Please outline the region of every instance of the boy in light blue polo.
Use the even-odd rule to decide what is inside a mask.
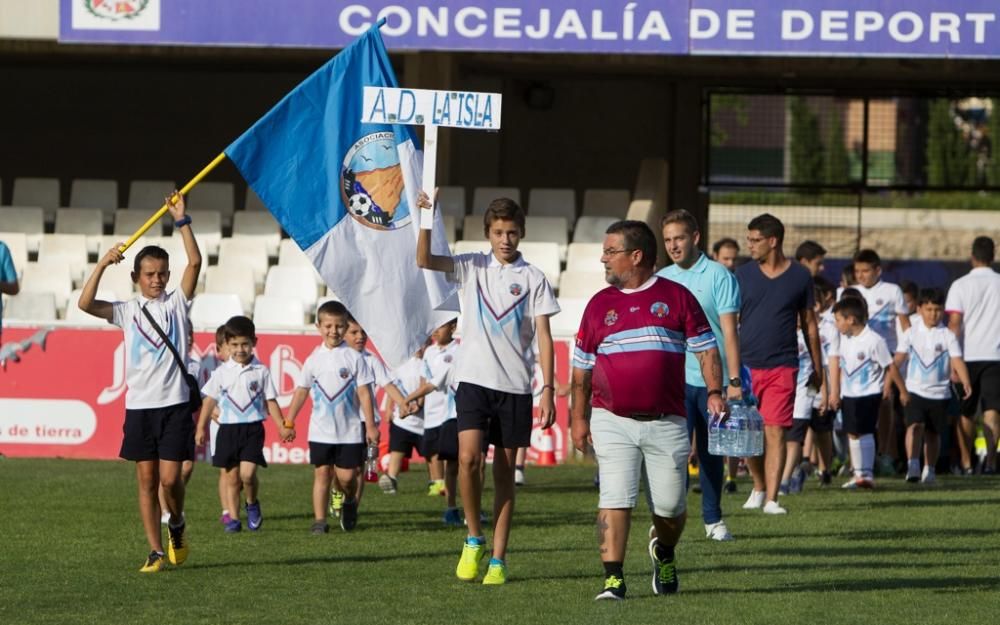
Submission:
[[[700,236],[697,220],[686,210],[675,210],[664,216],[661,225],[666,250],[673,263],[656,274],[685,286],[695,297],[701,306],[715,336],[728,383],[726,397],[737,400],[742,398],[739,345],[737,333],[737,316],[740,309],[739,287],[735,276],[721,264],[711,260],[697,248]],[[700,483],[703,492],[702,509],[706,535],[711,539],[721,541],[733,540],[722,518],[721,499],[723,481],[724,457],[708,454],[708,437],[707,390],[696,354],[688,352],[685,364],[685,398],[689,434],[695,433]]]

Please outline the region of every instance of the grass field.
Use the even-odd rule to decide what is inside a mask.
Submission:
[[[0,623],[212,623],[488,624],[679,623],[880,623],[987,623],[1000,617],[1000,478],[943,478],[937,488],[912,488],[896,479],[873,492],[819,491],[811,482],[803,494],[783,499],[791,514],[773,519],[739,509],[749,485],[742,481],[738,495],[725,495],[724,508],[736,541],[724,545],[704,539],[698,495],[688,498],[692,517],[677,553],[682,592],[674,597],[653,597],[646,551],[648,514],[642,504],[636,514],[625,569],[630,599],[621,603],[591,601],[603,582],[593,527],[596,498],[590,466],[529,469],[529,484],[520,491],[506,586],[490,588],[453,579],[464,531],[441,526],[442,499],[425,496],[422,472],[402,475],[400,495],[391,498],[372,488],[365,495],[358,530],[348,535],[335,528],[326,536],[309,535],[311,470],[301,466],[275,466],[262,472],[261,499],[266,521],[260,532],[225,536],[219,524],[214,471],[200,464],[189,488],[187,512],[192,553],[186,565],[149,576],[136,572],[147,551],[137,516],[132,465],[120,462],[0,459]]]

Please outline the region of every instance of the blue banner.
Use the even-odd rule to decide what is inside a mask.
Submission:
[[[61,0],[60,42],[228,46],[344,47],[382,17],[388,21],[381,31],[390,50],[423,50],[653,54],[660,55],[855,56],[1000,58],[1000,4],[992,0],[689,0],[408,0],[352,2],[348,0],[213,0],[209,2],[182,2],[163,0]]]

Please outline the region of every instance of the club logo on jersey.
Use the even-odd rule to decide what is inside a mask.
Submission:
[[[450,364],[453,360],[453,356],[449,354],[444,356],[443,359],[444,362]]]
[[[604,323],[608,326],[614,325],[618,320],[618,314],[613,308],[606,313],[604,320]]]
[[[669,312],[669,308],[666,303],[660,302],[656,302],[651,305],[650,310],[651,314],[661,319],[667,316]]]
[[[857,355],[857,359],[860,361],[864,360],[865,355],[864,352],[858,352]]]
[[[259,390],[260,386],[258,381],[254,380],[255,381],[251,381],[249,385],[249,389],[252,394],[256,394]]]
[[[876,305],[878,306],[882,306],[884,303],[885,302],[881,299],[876,299]]]
[[[348,369],[346,368],[342,368],[339,370],[339,374],[341,378],[346,380],[350,377],[350,373]]]
[[[509,290],[512,295],[516,297],[520,296],[523,291],[523,287],[519,284],[515,283],[510,285]]]
[[[943,345],[939,343],[934,346],[935,353],[940,353],[944,351],[943,349]]]

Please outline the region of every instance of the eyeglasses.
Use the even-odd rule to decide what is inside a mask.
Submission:
[[[627,249],[611,249],[607,248],[602,250],[602,256],[609,257],[617,254],[631,252],[635,250]]]

